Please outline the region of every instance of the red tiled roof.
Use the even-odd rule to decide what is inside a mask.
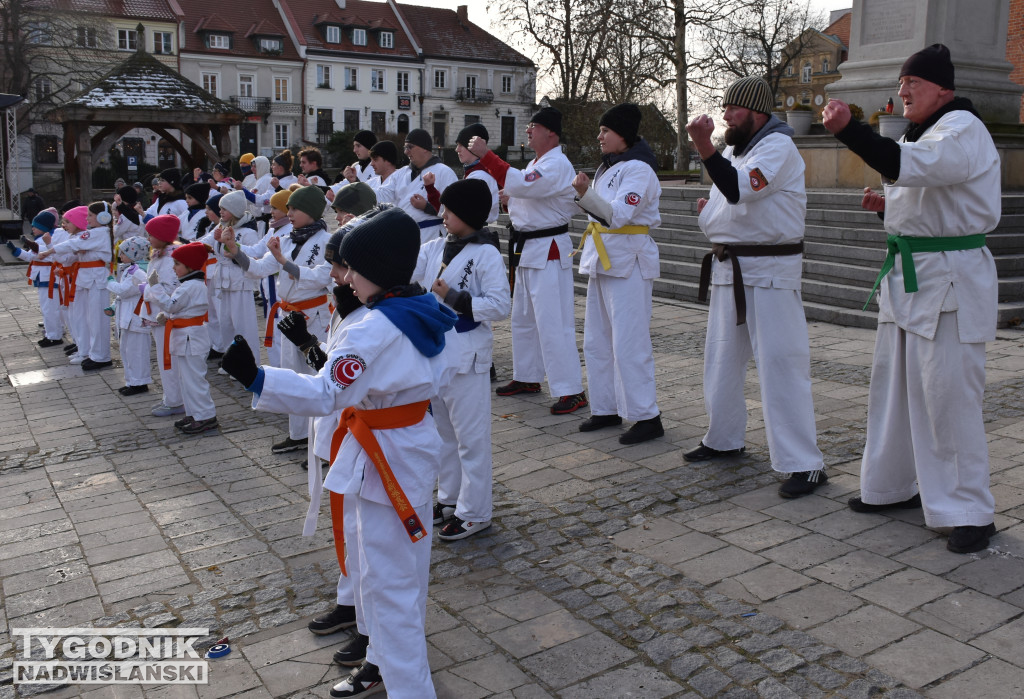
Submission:
[[[50,10],[80,12],[115,17],[159,20],[173,22],[178,19],[170,3],[166,0],[56,0],[52,2],[44,0],[39,4],[44,8]]]
[[[826,28],[823,33],[827,35],[834,35],[841,41],[844,46],[849,47],[852,16],[852,12],[847,12]]]
[[[273,57],[282,60],[300,60],[295,45],[285,30],[281,17],[271,0],[217,0],[215,4],[216,13],[212,14],[210,0],[178,0],[186,18],[182,52],[201,53],[227,57],[238,56],[268,58],[267,54],[261,53],[251,37],[260,35],[267,36],[279,36],[283,38],[283,53]],[[203,31],[232,32],[233,38],[231,50],[206,48]]]
[[[471,22],[461,22],[454,10],[400,3],[398,7],[426,56],[533,66],[533,61]]]
[[[388,3],[365,0],[346,0],[346,9],[340,10],[335,0],[281,0],[285,12],[309,49],[319,51],[334,51],[392,57],[413,58],[417,57],[416,51],[395,17]],[[353,45],[350,31],[342,30],[341,43],[328,45],[319,26],[325,23],[350,27],[362,27],[368,30],[366,46]],[[389,49],[380,48],[375,34],[378,29],[392,31],[394,47]]]

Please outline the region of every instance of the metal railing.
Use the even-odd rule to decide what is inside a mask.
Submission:
[[[461,87],[456,90],[455,100],[459,102],[489,103],[493,102],[494,96],[492,89],[477,88]]]

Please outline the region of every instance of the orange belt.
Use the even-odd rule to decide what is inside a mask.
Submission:
[[[51,272],[48,283],[48,298],[53,299],[55,283],[58,283],[58,296],[60,304],[63,305],[63,295],[59,280],[63,280],[64,270],[64,266],[58,262],[53,262]]]
[[[271,307],[267,315],[267,322],[264,346],[270,348],[273,344],[274,322],[278,309],[284,310],[285,312],[311,310],[327,303],[327,295],[322,295],[317,297],[304,300],[293,303],[285,301],[279,301],[274,303]]]
[[[56,263],[46,262],[41,262],[33,260],[34,261],[29,262],[26,273],[26,277],[28,281],[28,285],[33,285],[32,276],[32,272],[33,266],[46,267],[51,267]],[[52,290],[52,281],[50,281],[50,287]],[[52,292],[50,296],[52,299]]]
[[[140,295],[139,300],[136,305],[133,312],[136,315],[141,317],[141,308],[144,301],[144,297]],[[152,315],[151,303],[145,300],[146,310],[148,314]]]
[[[171,370],[171,356],[169,346],[172,332],[175,328],[186,327],[199,326],[208,321],[208,313],[199,316],[168,319],[164,327],[163,356],[163,366],[164,370]]]
[[[81,268],[106,268],[106,262],[99,260],[84,262],[74,262],[68,267],[63,267],[61,279],[61,305],[68,306],[75,300],[78,273]]]
[[[205,276],[208,267],[213,264],[217,264],[217,259],[214,257],[208,257],[202,266],[202,270]]]
[[[332,465],[345,435],[350,431],[376,467],[392,505],[400,518],[413,544],[426,536],[426,532],[417,514],[409,502],[389,465],[377,440],[370,430],[375,429],[393,429],[413,426],[422,420],[429,406],[429,400],[375,410],[358,410],[350,406],[342,412],[338,427],[333,434],[330,453]],[[330,500],[336,552],[342,573],[346,576],[343,512],[343,495],[330,491]]]

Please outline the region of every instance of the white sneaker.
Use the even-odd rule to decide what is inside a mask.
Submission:
[[[75,354],[70,359],[70,365],[81,365],[87,357],[85,355]]]
[[[151,413],[153,416],[160,417],[165,417],[185,413],[185,409],[183,405],[177,406],[168,406],[162,402],[152,408]]]
[[[438,532],[438,538],[442,540],[449,541],[460,540],[487,529],[491,526],[491,520],[477,522],[467,521],[463,520],[457,516],[453,516]]]

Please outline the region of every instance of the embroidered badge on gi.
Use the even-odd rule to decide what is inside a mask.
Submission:
[[[533,182],[542,177],[542,174],[538,171],[535,170],[528,173],[524,176],[525,181],[529,182]]]
[[[628,205],[635,206],[639,204],[641,200],[641,196],[637,193],[631,192],[625,196],[625,201]]]
[[[344,389],[351,385],[362,373],[366,367],[364,360],[356,355],[350,354],[335,360],[331,368],[331,378]]]
[[[90,236],[90,232],[88,230],[84,231],[79,234],[79,238],[82,240],[88,240]]]
[[[767,179],[758,167],[749,172],[750,185],[754,192],[759,191],[764,188],[769,184]]]

